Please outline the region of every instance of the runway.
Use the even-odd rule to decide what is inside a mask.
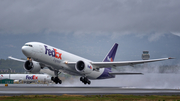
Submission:
[[[122,87],[104,87],[96,86],[98,87],[92,86],[85,87],[75,86],[59,86],[49,85],[51,86],[43,85],[24,85],[18,84],[20,85],[13,85],[13,84],[6,87],[4,85],[0,85],[0,96],[9,96],[26,95],[40,95],[44,94],[57,95],[69,94],[76,95],[99,95],[112,94],[116,94],[133,95],[180,95],[180,89],[160,89],[140,88]]]

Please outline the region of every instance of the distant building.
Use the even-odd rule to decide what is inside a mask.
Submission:
[[[142,58],[144,60],[148,60],[150,58],[149,51],[143,51]]]

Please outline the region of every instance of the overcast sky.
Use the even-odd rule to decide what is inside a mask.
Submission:
[[[167,51],[169,47],[160,48],[163,43],[153,47],[156,42],[161,43],[160,38],[168,33],[180,36],[180,12],[179,14],[180,6],[180,1],[178,0],[111,0],[0,0],[0,34],[2,42],[1,49],[7,49],[12,50],[20,53],[14,53],[18,56],[21,52],[21,47],[25,42],[32,41],[40,41],[71,52],[83,56],[88,54],[87,58],[101,60],[98,58],[104,58],[103,56],[108,52],[112,45],[116,42],[120,44],[121,57],[128,52],[132,54],[137,54],[140,58],[143,49],[147,49],[151,50],[152,55],[158,53],[153,53],[152,51],[156,52],[162,49],[166,50],[166,52],[172,53],[172,51]],[[147,43],[147,41],[150,42],[151,49],[143,47],[141,43]],[[11,53],[13,52],[7,54],[5,50],[1,56],[3,58],[9,55],[15,55]],[[171,46],[178,41],[174,41],[176,42],[166,43],[167,45]],[[160,57],[164,57],[172,54],[161,54]],[[134,49],[140,52],[134,53],[130,52]],[[129,57],[123,59],[129,58],[129,60],[134,59],[140,59],[138,58],[131,58]],[[139,47],[135,45],[139,43]],[[145,37],[145,40],[141,39]],[[173,51],[176,55],[178,54]],[[4,54],[8,55],[2,56]],[[155,49],[159,48],[159,50]],[[138,42],[136,41],[141,40]]]
[[[156,1],[148,0],[0,0],[0,34],[30,34],[35,33],[40,34],[49,33],[70,34],[79,35],[83,34],[106,35],[112,35],[112,37],[116,37],[120,35],[129,34],[144,34],[155,33],[155,37],[159,36],[159,34],[170,33],[170,32],[175,34],[180,35],[180,15],[179,11],[180,7],[180,0],[154,0]]]

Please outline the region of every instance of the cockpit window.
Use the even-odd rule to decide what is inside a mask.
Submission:
[[[25,44],[24,46],[28,46],[33,47],[33,46],[29,44]]]

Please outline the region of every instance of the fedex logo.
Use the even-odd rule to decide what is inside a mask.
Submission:
[[[31,80],[37,80],[38,78],[39,77],[34,75],[32,76],[26,75],[26,79]]]
[[[91,68],[93,67],[88,65],[88,68],[93,69]]]
[[[113,59],[111,57],[110,59],[108,55],[107,60],[110,60],[108,61],[113,62]]]
[[[56,51],[58,50],[54,48],[51,50],[52,49],[47,49],[49,48],[45,45],[44,44],[45,50],[45,54],[49,54],[47,55],[54,57],[58,59],[62,59],[61,55],[63,54]]]

